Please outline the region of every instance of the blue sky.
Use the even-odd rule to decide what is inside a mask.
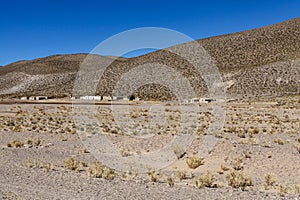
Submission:
[[[300,0],[250,0],[246,1],[240,0],[223,0],[196,0],[192,1],[188,0],[181,1],[145,0],[129,0],[125,1],[111,0],[102,1],[90,0],[18,0],[0,0],[0,65],[5,65],[18,60],[25,60],[57,54],[82,53],[88,53],[98,44],[104,40],[120,32],[135,28],[144,27],[162,27],[172,29],[183,33],[195,39],[224,34],[255,28],[280,22],[300,16]],[[140,51],[126,55],[133,56],[140,54],[144,51]]]

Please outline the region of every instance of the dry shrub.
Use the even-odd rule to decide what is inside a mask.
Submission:
[[[177,172],[177,175],[180,181],[183,180],[187,178],[187,172],[185,170],[181,170]]]
[[[265,177],[265,183],[263,185],[265,189],[266,191],[270,185],[271,186],[272,186],[276,183],[277,179],[274,175],[268,174],[266,174]]]
[[[13,142],[13,146],[16,148],[20,148],[24,146],[24,144],[20,141],[18,140],[14,140]]]
[[[195,184],[197,188],[209,187],[211,188],[215,186],[214,182],[215,180],[215,176],[209,171],[207,171],[207,173],[203,175],[199,175],[201,176],[195,178]]]
[[[242,172],[238,172],[240,171],[233,170],[231,173],[226,176],[227,181],[229,186],[233,187],[234,188],[240,188],[244,191],[247,186],[252,186],[252,178],[248,175]]]
[[[103,178],[109,180],[110,180],[114,179],[116,175],[114,170],[108,167],[107,167],[100,162],[98,161],[96,161],[96,163],[95,161],[91,167],[90,166],[87,172],[89,176],[96,178]]]
[[[287,192],[288,192],[288,188],[284,185],[280,185],[279,188],[279,193],[281,197],[284,197]]]
[[[298,183],[294,185],[294,190],[295,194],[300,194],[300,183]]]
[[[186,162],[189,168],[194,169],[198,168],[200,165],[204,165],[204,163],[205,163],[203,158],[198,156],[193,156],[188,158],[187,157]]]
[[[70,158],[66,160],[65,163],[66,167],[71,170],[78,171],[80,171],[80,164],[82,164],[78,161],[72,158]]]
[[[282,139],[278,138],[274,140],[274,142],[280,145],[284,145],[284,141]]]
[[[300,153],[300,143],[296,143],[295,145],[294,143],[294,146],[299,153]]]
[[[159,178],[160,174],[158,173],[153,169],[152,170],[150,169],[147,174],[148,174],[149,177],[152,182],[158,182],[159,180]]]
[[[242,170],[243,168],[243,162],[242,158],[239,157],[237,158],[232,162],[232,166],[234,170]]]
[[[167,178],[167,184],[171,187],[173,187],[175,183],[173,178],[170,176],[168,177]]]

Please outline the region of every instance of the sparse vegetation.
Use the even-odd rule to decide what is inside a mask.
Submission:
[[[16,148],[20,148],[24,146],[24,144],[20,141],[18,140],[14,140],[13,142],[13,146]]]
[[[149,177],[152,182],[158,182],[159,180],[159,178],[160,174],[153,169],[149,169],[148,173],[147,173]]]
[[[300,194],[300,183],[296,183],[298,184],[294,184],[294,193],[296,194]]]
[[[179,170],[177,173],[177,176],[179,179],[181,181],[187,178],[187,171],[183,170]]]
[[[195,178],[195,184],[197,188],[210,187],[210,188],[215,186],[214,183],[215,180],[215,176],[209,171],[207,171],[207,173]]]
[[[300,153],[300,143],[299,142],[295,144],[294,145],[294,146],[299,153]]]
[[[76,172],[80,171],[80,169],[81,163],[73,158],[70,158],[66,160],[65,163],[66,167],[71,170],[78,171]]]
[[[129,148],[122,148],[120,151],[122,157],[127,157],[131,155],[131,152]]]
[[[247,186],[251,186],[253,185],[252,180],[252,178],[248,175],[244,173],[239,171],[233,170],[226,177],[229,186],[230,186],[234,188],[240,188],[244,191]]]
[[[94,162],[92,166],[91,165],[87,171],[89,177],[90,176],[96,178],[103,178],[109,180],[111,180],[115,178],[116,174],[114,170],[108,167],[104,166],[101,162],[97,161],[95,162]]]
[[[242,158],[239,157],[237,158],[232,162],[232,166],[234,170],[242,170],[243,168],[243,162]]]
[[[282,139],[278,138],[274,140],[274,142],[280,145],[284,145],[284,141]]]
[[[274,186],[275,182],[276,184],[277,179],[274,175],[268,174],[266,174],[264,178],[265,178],[265,181],[263,185],[265,190],[268,190],[270,186]]]
[[[200,166],[205,164],[203,163],[205,163],[203,158],[198,156],[193,156],[188,158],[187,157],[186,162],[189,168],[194,169],[198,168]]]
[[[281,197],[284,197],[288,191],[288,189],[285,185],[281,184],[279,187],[279,193]]]
[[[170,176],[168,176],[167,179],[167,184],[171,187],[173,187],[175,183],[173,178]]]

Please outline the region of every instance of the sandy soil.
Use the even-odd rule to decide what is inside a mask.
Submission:
[[[182,199],[300,199],[300,107],[298,99],[294,98],[283,104],[279,104],[267,102],[247,103],[230,103],[225,106],[226,118],[222,132],[215,134],[217,142],[205,157],[199,150],[205,146],[205,139],[209,131],[209,126],[213,117],[211,104],[200,105],[199,109],[194,105],[159,104],[147,103],[128,106],[120,105],[113,109],[108,105],[97,105],[93,107],[85,105],[81,105],[72,110],[72,105],[42,104],[8,104],[0,106],[0,175],[0,199]],[[149,169],[148,173],[143,173],[133,170],[121,170],[109,171],[108,175],[102,174],[102,178],[97,178],[93,170],[93,165],[96,161],[94,150],[84,145],[83,141],[93,137],[102,132],[119,148],[121,157],[126,160],[135,155],[143,155],[160,149],[169,144],[179,133],[180,127],[188,126],[185,132],[190,133],[196,130],[194,138],[190,146],[180,154],[178,158],[168,166],[161,169],[155,168]],[[233,186],[229,181],[231,173],[242,174],[251,179],[251,184]],[[203,158],[203,164],[193,169],[187,165],[187,160],[194,156]],[[203,183],[210,182],[202,178],[209,172],[213,175],[212,183],[201,187],[196,187],[195,181],[201,179]],[[78,121],[73,117],[79,114],[86,116]],[[241,177],[234,182],[244,182]],[[187,120],[181,123],[182,118]],[[126,121],[125,125],[119,123]],[[83,132],[87,138],[82,137]],[[130,118],[132,122],[126,122]],[[97,122],[92,121],[97,118]]]

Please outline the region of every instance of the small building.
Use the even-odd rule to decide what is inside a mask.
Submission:
[[[199,103],[200,99],[199,101],[199,98],[192,98],[190,101],[190,103]]]
[[[114,96],[113,95],[112,100],[117,101],[124,100],[124,98],[125,98],[129,99],[127,97],[119,96]]]
[[[200,98],[200,103],[211,103],[212,101],[216,101],[216,99],[208,98]]]
[[[94,100],[101,101],[102,100],[102,96],[83,96],[79,97],[79,99],[84,100]]]
[[[37,96],[36,95],[35,100],[47,100],[49,98],[46,96]]]

